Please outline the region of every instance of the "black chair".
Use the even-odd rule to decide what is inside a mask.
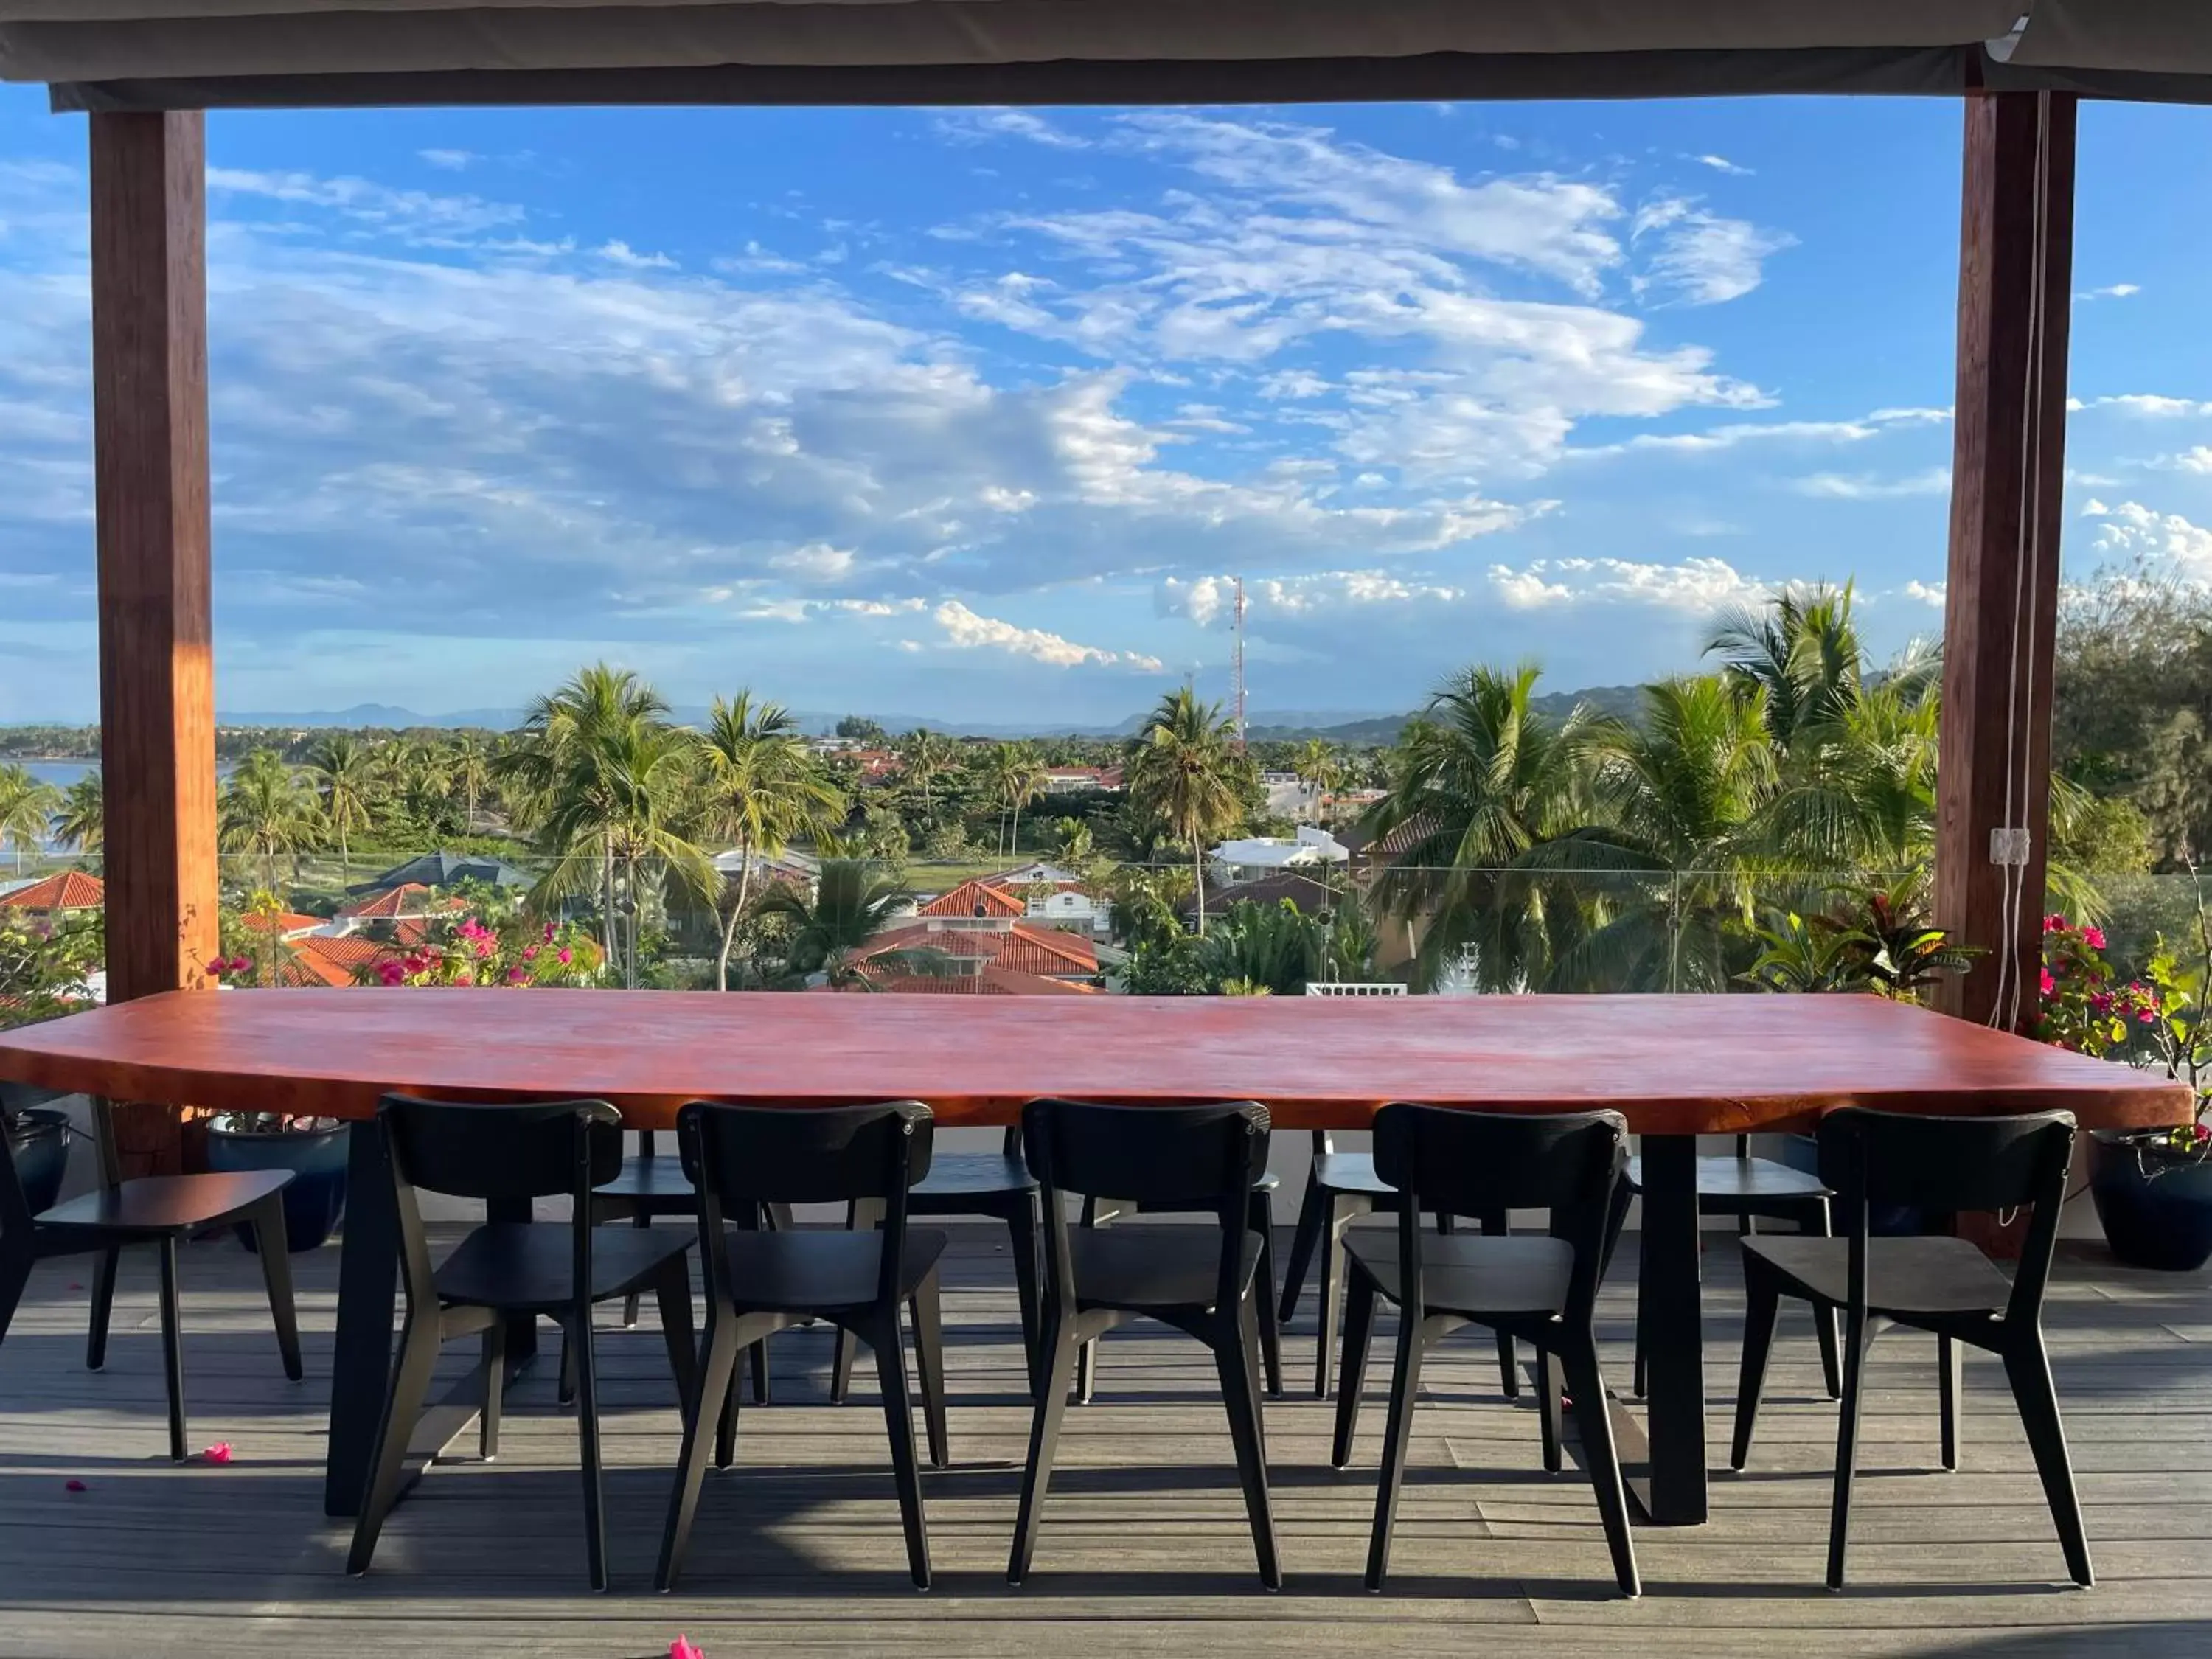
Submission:
[[[563,1325],[563,1372],[573,1371],[576,1390],[589,1577],[595,1591],[608,1588],[592,1314],[594,1306],[649,1286],[656,1295],[679,1397],[689,1392],[694,1360],[687,1231],[593,1227],[590,1221],[592,1189],[614,1174],[623,1157],[618,1112],[605,1101],[575,1100],[507,1105],[447,1103],[386,1095],[376,1115],[394,1185],[406,1314],[346,1570],[356,1576],[367,1572],[386,1516],[399,1494],[408,1449],[443,1345],[478,1334],[483,1342],[480,1455],[489,1460],[497,1453],[506,1369],[507,1316],[550,1316]],[[476,1227],[434,1267],[416,1199],[417,1189],[505,1205],[566,1194],[574,1205],[568,1222],[495,1222]]]
[[[282,1192],[293,1177],[288,1170],[120,1178],[107,1102],[94,1100],[93,1109],[102,1184],[98,1188],[33,1216],[11,1158],[0,1146],[0,1340],[3,1340],[35,1263],[51,1257],[96,1254],[87,1358],[89,1370],[103,1369],[119,1251],[127,1247],[151,1243],[157,1250],[170,1456],[180,1463],[189,1457],[184,1409],[177,1248],[179,1242],[209,1228],[241,1221],[253,1229],[285,1374],[299,1382],[302,1370],[282,1204]]]
[[[2064,1111],[1994,1118],[1934,1117],[1850,1108],[1832,1111],[1820,1122],[1820,1175],[1836,1192],[1844,1236],[1834,1238],[1756,1236],[1741,1241],[1748,1305],[1731,1464],[1745,1468],[1781,1297],[1805,1299],[1822,1316],[1840,1312],[1844,1321],[1844,1364],[1826,1584],[1842,1589],[1865,1358],[1876,1329],[1899,1324],[1937,1336],[1942,1462],[1947,1471],[1957,1468],[1961,1344],[2001,1356],[2074,1582],[2087,1587],[2094,1579],[2039,1321],[2075,1139],[2075,1120]],[[2021,1257],[2010,1281],[1973,1243],[1951,1236],[1870,1237],[1869,1206],[1896,1205],[1935,1211],[2031,1209]]]
[[[1006,1129],[999,1153],[933,1153],[926,1176],[908,1192],[909,1217],[987,1216],[1002,1221],[1007,1227],[1029,1389],[1034,1397],[1042,1387],[1042,1369],[1037,1343],[1039,1288],[1039,1188],[1022,1155],[1018,1127]],[[848,1329],[841,1329],[834,1358],[830,1395],[834,1403],[843,1403],[848,1395],[858,1338]],[[882,1200],[860,1200],[848,1206],[848,1226],[880,1226],[885,1209]]]
[[[626,1221],[636,1228],[648,1228],[656,1218],[679,1216],[689,1219],[696,1214],[696,1198],[693,1185],[683,1171],[680,1157],[662,1156],[656,1151],[654,1133],[649,1130],[640,1133],[637,1156],[625,1158],[613,1178],[593,1191],[592,1206],[592,1224],[603,1225]],[[750,1352],[751,1383],[756,1403],[767,1403],[771,1396],[765,1343],[756,1346]],[[641,1295],[635,1291],[624,1298],[621,1319],[624,1329],[635,1328],[640,1309]],[[573,1383],[564,1367],[561,1396],[565,1404],[573,1392]],[[787,1212],[780,1217],[782,1224],[790,1224]]]
[[[1348,1245],[1352,1279],[1331,1462],[1340,1470],[1349,1462],[1378,1297],[1400,1307],[1396,1359],[1365,1581],[1371,1591],[1383,1583],[1424,1352],[1446,1334],[1471,1322],[1534,1345],[1539,1352],[1538,1387],[1544,1468],[1556,1474],[1562,1468],[1562,1383],[1571,1397],[1620,1588],[1630,1597],[1640,1593],[1622,1481],[1595,1342],[1594,1310],[1607,1242],[1625,1206],[1625,1121],[1613,1111],[1563,1115],[1492,1115],[1403,1103],[1384,1106],[1374,1120],[1376,1170],[1406,1195],[1395,1239],[1354,1237]],[[1418,1215],[1424,1208],[1469,1214],[1516,1207],[1549,1208],[1549,1236],[1450,1236],[1425,1242]]]
[[[1330,1131],[1313,1131],[1313,1159],[1285,1274],[1278,1319],[1280,1326],[1291,1323],[1307,1272],[1318,1258],[1317,1297],[1319,1304],[1315,1389],[1317,1399],[1328,1396],[1340,1327],[1343,1291],[1342,1254],[1344,1232],[1357,1217],[1379,1211],[1395,1214],[1402,1196],[1377,1175],[1371,1153],[1337,1151]],[[1518,1378],[1512,1337],[1502,1332],[1498,1336],[1502,1392],[1509,1398],[1518,1398]],[[1486,1235],[1508,1232],[1507,1216],[1495,1212],[1479,1218]],[[1455,1231],[1455,1217],[1439,1212],[1437,1221],[1438,1233],[1448,1236]]]
[[[683,1565],[706,1468],[710,1415],[720,1409],[714,1440],[718,1468],[733,1462],[738,1418],[736,1356],[775,1332],[817,1318],[853,1333],[875,1352],[913,1582],[926,1590],[932,1578],[898,1311],[902,1301],[911,1310],[930,1461],[938,1468],[948,1464],[938,1261],[948,1241],[942,1231],[907,1227],[909,1187],[932,1167],[933,1115],[917,1102],[835,1109],[784,1109],[692,1103],[678,1114],[678,1137],[685,1169],[698,1190],[698,1223],[708,1302],[704,1354],[695,1389],[687,1395],[684,1437],[655,1583],[662,1591],[672,1589]],[[880,1202],[885,1220],[879,1231],[769,1229],[760,1224],[763,1206],[860,1201]]]
[[[1025,1107],[1023,1121],[1024,1154],[1042,1188],[1047,1267],[1041,1346],[1049,1367],[1036,1405],[1007,1577],[1018,1585],[1027,1576],[1079,1352],[1107,1330],[1140,1316],[1158,1320],[1206,1343],[1215,1358],[1262,1582],[1273,1589],[1282,1583],[1268,1496],[1259,1382],[1260,1303],[1270,1293],[1257,1279],[1267,1244],[1252,1228],[1252,1187],[1266,1166],[1270,1121],[1266,1108],[1250,1102],[1186,1108],[1144,1108],[1040,1100]],[[1069,1228],[1065,1196],[1106,1195],[1159,1211],[1212,1212],[1217,1227]]]
[[[1697,1159],[1697,1194],[1699,1216],[1735,1216],[1740,1238],[1753,1236],[1758,1218],[1794,1222],[1798,1233],[1824,1237],[1831,1236],[1830,1188],[1818,1176],[1778,1161],[1752,1156],[1749,1134],[1738,1134],[1733,1157],[1702,1156]],[[1841,1375],[1837,1321],[1832,1313],[1814,1310],[1814,1319],[1826,1390],[1831,1398],[1841,1398]],[[1639,1399],[1646,1393],[1644,1310],[1653,1298],[1639,1293],[1632,1387]],[[1643,1192],[1642,1159],[1631,1156],[1627,1178],[1632,1194]]]

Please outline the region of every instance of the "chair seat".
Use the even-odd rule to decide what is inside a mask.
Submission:
[[[1315,1176],[1322,1187],[1335,1192],[1395,1197],[1397,1190],[1382,1179],[1376,1171],[1372,1155],[1366,1152],[1333,1152],[1319,1155],[1315,1161]]]
[[[232,1220],[287,1186],[294,1177],[289,1170],[260,1170],[133,1178],[70,1200],[33,1218],[40,1229],[88,1228],[153,1235],[182,1233]]]
[[[1475,1315],[1556,1313],[1565,1310],[1575,1257],[1571,1243],[1544,1235],[1455,1236],[1424,1239],[1420,1254],[1424,1307],[1430,1311]],[[1357,1234],[1347,1241],[1348,1253],[1372,1276],[1382,1294],[1395,1303],[1404,1299],[1397,1237],[1379,1233],[1374,1237]]]
[[[1868,1304],[1870,1312],[1914,1315],[1999,1311],[2008,1304],[2012,1285],[1981,1250],[1967,1240],[1949,1237],[1873,1237],[1868,1241]],[[1761,1258],[1781,1274],[1790,1293],[1841,1306],[1847,1299],[1848,1239],[1786,1235],[1754,1235],[1741,1241],[1747,1257]]]
[[[1077,1303],[1080,1308],[1117,1308],[1135,1310],[1163,1307],[1210,1308],[1215,1302],[1222,1252],[1221,1235],[1216,1227],[1148,1226],[1070,1231],[1071,1262]],[[1255,1273],[1263,1242],[1256,1232],[1246,1231],[1243,1241],[1243,1284],[1249,1287]]]
[[[910,1206],[919,1211],[921,1200],[982,1197],[1036,1192],[1039,1187],[1022,1158],[995,1153],[971,1154],[935,1153],[926,1177],[909,1190]]]
[[[1814,1175],[1772,1159],[1728,1156],[1701,1156],[1696,1159],[1697,1196],[1700,1201],[1724,1204],[1826,1198],[1831,1191]],[[1640,1192],[1644,1187],[1643,1160],[1640,1156],[1628,1159],[1628,1182],[1632,1189]]]
[[[817,1311],[871,1304],[876,1298],[884,1235],[878,1231],[748,1231],[730,1228],[724,1232],[732,1302],[739,1311]],[[932,1271],[948,1243],[947,1235],[939,1230],[908,1227],[900,1297],[909,1295]]]
[[[614,1179],[594,1188],[594,1195],[635,1200],[641,1204],[666,1204],[672,1212],[688,1212],[695,1206],[695,1187],[684,1175],[679,1158],[656,1156],[628,1158]]]
[[[568,1222],[550,1223],[495,1223],[472,1230],[434,1272],[434,1283],[440,1298],[449,1304],[498,1308],[515,1311],[561,1310],[573,1303],[574,1233]],[[592,1299],[596,1302],[625,1296],[648,1285],[665,1263],[688,1251],[695,1236],[689,1229],[594,1228],[592,1246]]]

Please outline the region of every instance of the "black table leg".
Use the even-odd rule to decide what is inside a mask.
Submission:
[[[1644,1136],[1641,1143],[1643,1177],[1641,1313],[1650,1339],[1646,1354],[1648,1433],[1616,1404],[1622,1462],[1644,1465],[1630,1488],[1650,1522],[1662,1525],[1701,1525],[1708,1514],[1698,1226],[1696,1182],[1697,1139],[1693,1136]]]
[[[390,1377],[398,1255],[398,1218],[381,1136],[374,1122],[356,1122],[349,1133],[347,1207],[343,1229],[325,1496],[325,1513],[334,1517],[356,1516],[373,1460]]]

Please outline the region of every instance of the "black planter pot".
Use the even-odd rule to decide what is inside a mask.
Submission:
[[[2138,1152],[2112,1132],[2098,1132],[2092,1182],[2093,1200],[2106,1237],[2117,1258],[2130,1265],[2166,1271],[2191,1272],[2212,1260],[2212,1161],[2154,1151]]]
[[[281,1170],[292,1171],[295,1178],[283,1191],[283,1201],[289,1251],[297,1253],[319,1248],[331,1237],[343,1216],[346,1202],[349,1125],[341,1124],[321,1129],[285,1129],[272,1133],[246,1132],[228,1126],[228,1120],[218,1118],[209,1126],[208,1161],[211,1170],[221,1172]],[[234,1230],[248,1251],[255,1249],[252,1227],[241,1224]]]
[[[64,1111],[47,1107],[26,1107],[11,1109],[7,1118],[6,1143],[33,1215],[52,1208],[58,1200],[66,1168],[70,1141],[75,1133]]]

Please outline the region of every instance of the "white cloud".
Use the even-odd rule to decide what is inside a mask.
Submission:
[[[1162,665],[1158,659],[1134,653],[1120,653],[1079,644],[1046,630],[1024,628],[1003,620],[981,616],[957,600],[948,600],[937,605],[933,617],[945,632],[949,644],[963,649],[993,648],[1054,666],[1067,667],[1085,665],[1127,667],[1150,672],[1160,672]]]
[[[2111,409],[2130,415],[2154,419],[2177,418],[2212,415],[2212,402],[2156,394],[2118,394],[2085,400],[2069,399],[2069,410]]]
[[[2078,301],[2088,301],[2102,299],[2132,297],[2142,292],[2140,285],[2130,283],[2120,283],[2076,292],[2075,298]]]
[[[1760,285],[1765,259],[1796,244],[1794,236],[1761,228],[1748,222],[1715,216],[1683,196],[1668,196],[1651,201],[1638,210],[1632,224],[1632,241],[1650,251],[1632,285],[1637,294],[1694,306],[1722,303],[1743,296]]]
[[[1723,174],[1733,176],[1751,176],[1755,169],[1737,164],[1721,155],[1711,153],[1692,155],[1686,158]]]
[[[1917,580],[1907,580],[1900,591],[1907,597],[1936,609],[1941,610],[1945,603],[1947,584],[1942,582],[1925,583]]]
[[[1813,475],[1796,480],[1793,487],[1801,494],[1831,500],[1873,500],[1947,494],[1952,487],[1952,473],[1948,466],[1939,466],[1902,477],[1884,477],[1868,474],[1844,475],[1830,472]]]
[[[1632,604],[1705,615],[1732,605],[1761,603],[1774,586],[1744,576],[1725,561],[1709,557],[1692,558],[1674,564],[1578,557],[1537,560],[1518,569],[1500,563],[1492,566],[1487,575],[1492,590],[1508,605],[1520,610],[1590,603]]]
[[[817,541],[769,558],[769,566],[808,583],[823,583],[840,580],[853,573],[856,556],[851,550],[835,547]]]
[[[1054,149],[1073,149],[1088,148],[1089,141],[1052,123],[1030,110],[1010,107],[984,107],[943,112],[935,118],[934,126],[940,136],[956,143],[975,144],[999,138],[1017,138]]]
[[[331,211],[368,230],[396,235],[411,242],[445,245],[521,222],[525,214],[519,205],[490,202],[474,196],[446,196],[421,191],[397,189],[356,177],[328,177],[301,172],[275,172],[212,167],[207,170],[207,185],[212,197],[243,198]]]
[[[1247,621],[1257,631],[1265,632],[1270,618],[1312,617],[1346,610],[1389,606],[1454,605],[1467,597],[1466,589],[1445,584],[1417,580],[1375,568],[1319,572],[1287,578],[1261,578],[1246,582]],[[1206,576],[1186,580],[1169,577],[1158,586],[1155,607],[1164,615],[1185,617],[1201,628],[1226,627],[1233,614],[1234,580],[1226,576]]]
[[[625,240],[610,240],[595,250],[597,256],[610,264],[623,269],[635,270],[674,269],[677,262],[667,255],[659,252],[641,253],[633,249]]]
[[[2172,459],[2172,465],[2179,470],[2197,473],[2212,473],[2212,446],[2199,445]]]
[[[446,171],[459,172],[484,159],[480,155],[466,149],[432,148],[416,151],[419,159],[433,167]]]
[[[2102,520],[2094,544],[2101,550],[2133,556],[2167,559],[2191,579],[2212,579],[2212,527],[2200,526],[2178,514],[2160,513],[2134,501],[2111,506],[2094,497],[2083,507],[2083,515]]]

